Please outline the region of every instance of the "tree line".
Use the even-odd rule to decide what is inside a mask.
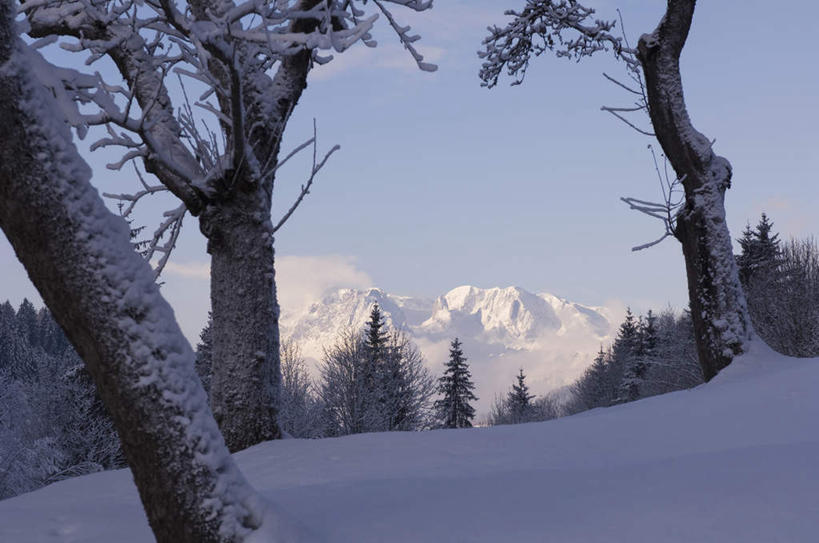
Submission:
[[[381,431],[415,431],[436,428],[454,428],[471,427],[475,413],[471,403],[477,399],[459,339],[453,340],[445,373],[436,381],[424,363],[424,358],[405,332],[387,327],[381,308],[375,303],[363,330],[348,329],[341,332],[336,342],[325,349],[316,380],[312,379],[296,344],[289,340],[283,342],[281,354],[282,370],[279,419],[282,430],[291,437],[306,438],[331,437]],[[204,384],[209,382],[210,362],[209,325],[201,333],[197,351],[197,368]],[[442,397],[434,400],[436,393]]]
[[[443,374],[436,380],[425,366],[422,355],[405,332],[389,328],[377,303],[362,330],[343,330],[335,344],[326,348],[316,380],[312,378],[295,342],[282,342],[279,422],[284,433],[295,438],[316,438],[384,431],[415,431],[439,428],[469,428],[477,416],[472,404],[478,399],[461,341],[453,339]],[[26,299],[16,311],[8,301],[0,306],[0,498],[17,495],[63,478],[126,466],[117,433],[81,360],[46,308],[37,309]],[[601,348],[583,374],[565,391],[536,396],[531,393],[522,368],[506,394],[495,397],[485,422],[489,425],[514,424],[548,420],[594,408],[611,406],[694,386],[703,383],[690,311],[678,313],[670,309],[638,315],[628,310],[611,345]],[[740,253],[735,256],[755,328],[768,345],[788,356],[819,356],[819,250],[813,238],[781,241],[768,216],[763,214],[754,228],[748,225],[738,240]],[[210,389],[213,353],[210,321],[201,332],[196,351],[196,368],[205,390]]]
[[[749,222],[738,241],[740,252],[734,256],[746,297],[748,309],[755,331],[763,341],[781,354],[798,357],[819,357],[819,248],[814,238],[793,238],[783,243],[768,216],[763,212],[756,226],[752,228]],[[562,408],[565,414],[632,401],[646,397],[692,387],[705,381],[698,358],[694,328],[690,310],[678,315],[669,309],[658,315],[651,311],[636,317],[628,310],[611,347],[600,350],[593,362],[571,387],[573,398]]]
[[[8,301],[0,305],[0,500],[67,478],[125,466],[125,461],[115,429],[81,360],[47,309],[36,310],[29,300],[24,300],[16,311]]]

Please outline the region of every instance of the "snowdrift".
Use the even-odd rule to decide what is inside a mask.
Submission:
[[[281,512],[303,526],[317,541],[436,541],[663,542],[813,542],[819,532],[819,443],[815,425],[819,417],[819,359],[799,360],[781,357],[758,343],[711,383],[685,391],[549,422],[495,428],[408,433],[372,434],[316,441],[288,440],[263,444],[236,455],[244,472]],[[127,469],[68,480],[0,503],[0,541],[12,543],[54,541],[100,543],[153,541]]]

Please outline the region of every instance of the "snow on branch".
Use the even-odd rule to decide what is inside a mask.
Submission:
[[[404,47],[411,55],[419,68],[424,71],[433,72],[437,70],[437,66],[434,64],[423,62],[424,57],[415,48],[412,44],[420,39],[420,35],[410,35],[409,32],[412,28],[408,25],[404,27],[399,25],[389,10],[384,5],[384,0],[373,0],[374,2],[386,17],[390,25],[396,33]],[[396,3],[400,3],[407,6],[420,11],[432,5],[431,0],[423,5],[416,0],[397,0]]]
[[[577,60],[600,51],[611,50],[619,58],[635,69],[639,69],[639,64],[635,56],[636,51],[625,44],[622,38],[613,36],[610,32],[615,26],[615,21],[592,20],[595,11],[580,4],[574,0],[526,0],[526,6],[522,11],[508,10],[504,14],[513,18],[503,29],[497,26],[488,27],[489,35],[483,41],[484,50],[477,52],[484,61],[479,74],[484,87],[494,87],[504,70],[513,79],[513,85],[520,84],[525,77],[531,58],[550,50],[558,56]]]
[[[378,20],[385,20],[421,70],[435,71],[414,46],[420,38],[397,20],[390,8],[403,8],[419,12],[432,8],[432,0],[187,0],[20,0],[19,12],[26,16],[26,29],[38,48],[56,47],[83,56],[84,69],[59,68],[48,63],[35,67],[39,79],[52,91],[68,121],[82,137],[93,129],[92,149],[115,148],[122,152],[108,167],[117,171],[131,162],[141,183],[134,193],[106,194],[122,203],[128,216],[143,198],[167,189],[184,204],[165,215],[145,254],[162,253],[156,273],[160,272],[173,248],[186,211],[201,216],[206,209],[232,199],[231,191],[262,189],[273,197],[273,174],[289,157],[280,162],[278,154],[285,125],[306,84],[306,77],[313,64],[327,62],[359,41],[373,48],[376,44],[370,33]],[[298,198],[276,228],[284,224],[308,193],[315,178],[337,146],[318,161],[314,138],[294,152],[313,145],[313,166]],[[118,69],[94,71],[93,64],[107,58]],[[152,174],[158,181],[143,179]]]
[[[667,160],[663,155],[664,168],[662,174],[652,145],[648,145],[660,185],[663,197],[662,202],[652,202],[630,197],[622,197],[621,200],[628,205],[630,209],[646,214],[663,222],[664,232],[662,236],[655,240],[632,248],[632,251],[638,251],[649,248],[660,243],[665,239],[675,234],[676,221],[677,215],[685,199],[682,183],[684,178],[673,177],[669,176]]]
[[[108,193],[103,193],[104,197],[118,201],[124,205],[127,201],[127,205],[122,209],[120,214],[124,218],[128,218],[136,205],[142,198],[161,192],[169,190],[162,185],[149,185],[136,165],[134,163],[134,169],[141,184],[143,189],[134,193],[124,193],[120,194]]]
[[[184,217],[187,212],[186,208],[183,204],[176,208],[165,212],[163,221],[155,231],[143,254],[146,260],[151,261],[156,253],[162,254],[154,268],[155,279],[158,279],[165,266],[176,243],[180,234]],[[166,239],[165,243],[161,243],[163,239]]]

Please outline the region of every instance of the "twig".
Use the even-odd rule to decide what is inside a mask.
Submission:
[[[340,149],[340,145],[335,145],[328,151],[320,162],[317,162],[317,137],[316,122],[314,118],[314,131],[312,140],[313,146],[313,157],[310,177],[305,184],[301,186],[301,190],[299,195],[293,204],[277,224],[273,227],[272,232],[274,234],[281,228],[292,215],[301,203],[306,195],[308,194],[316,175],[323,167],[332,154]],[[306,145],[302,144],[299,149],[304,149]]]

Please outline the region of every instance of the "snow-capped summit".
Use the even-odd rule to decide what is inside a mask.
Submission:
[[[554,310],[545,300],[518,287],[481,289],[471,286],[461,286],[450,291],[436,300],[432,314],[420,327],[419,332],[431,336],[440,335],[449,336],[453,330],[466,337],[481,337],[489,343],[500,343],[515,349],[525,348],[545,332],[560,330],[561,322]]]
[[[344,329],[363,329],[374,303],[378,303],[389,326],[407,331],[421,349],[430,368],[437,372],[446,359],[449,342],[457,336],[463,342],[476,382],[483,387],[481,404],[486,407],[495,394],[505,389],[519,368],[523,367],[530,377],[530,387],[541,393],[566,384],[578,376],[590,361],[601,342],[608,341],[612,326],[605,308],[584,306],[546,293],[534,294],[520,287],[486,288],[464,285],[455,288],[433,300],[389,294],[380,288],[358,289],[345,288],[330,291],[302,312],[289,312],[284,308],[281,325],[283,337],[290,337],[298,344],[303,354],[314,363],[321,359],[324,348],[332,346]]]

